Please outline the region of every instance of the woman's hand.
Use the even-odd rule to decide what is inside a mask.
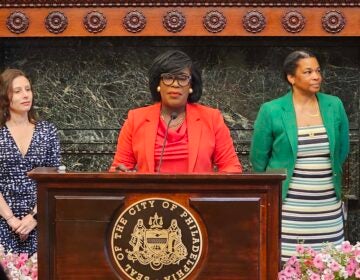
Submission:
[[[19,237],[20,235],[20,240],[24,242],[25,240],[26,242],[26,238],[27,239],[29,235],[27,234],[24,235],[20,234]]]
[[[13,216],[7,220],[7,224],[10,226],[13,231],[16,231],[19,227],[21,224],[21,220],[14,216]]]
[[[36,227],[37,223],[37,222],[30,213],[29,215],[24,216],[21,221],[20,226],[17,228],[16,233],[20,235],[27,235]]]
[[[115,169],[115,171],[122,172],[135,172],[137,171],[136,168],[132,169],[127,168],[124,164],[119,164]]]

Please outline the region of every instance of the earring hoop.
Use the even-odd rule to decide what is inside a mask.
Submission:
[[[193,93],[193,89],[191,88],[189,88],[189,93],[192,94]]]
[[[157,92],[160,92],[160,88],[161,89],[159,85],[157,88]]]

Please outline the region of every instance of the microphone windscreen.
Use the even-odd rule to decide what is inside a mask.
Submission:
[[[172,112],[170,116],[171,118],[171,120],[175,120],[176,119],[178,115],[177,112]]]

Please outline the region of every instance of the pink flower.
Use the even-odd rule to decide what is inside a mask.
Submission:
[[[321,280],[320,275],[315,273],[313,273],[311,274],[309,279],[312,280]]]
[[[332,261],[334,262],[331,262],[330,267],[331,270],[335,272],[339,271],[340,270],[340,266],[336,261]]]
[[[282,272],[279,272],[278,276],[278,280],[288,280],[288,279],[284,274],[283,276]]]
[[[354,255],[355,257],[360,255],[360,248],[358,247],[354,249]]]
[[[20,267],[22,268],[20,269],[23,275],[28,276],[30,273],[30,269],[26,266],[22,266],[24,267]]]
[[[360,244],[358,241],[357,245],[353,246],[347,241],[340,244],[342,245],[335,246],[331,243],[325,243],[320,252],[316,252],[313,248],[309,247],[304,248],[302,244],[298,245],[294,254],[288,261],[281,272],[277,275],[279,280],[340,280],[346,279],[350,280],[360,279],[360,262],[358,261],[360,258]]]
[[[352,246],[349,241],[344,241],[343,243],[342,241],[341,249],[344,253],[348,253],[351,252],[352,248]]]
[[[38,271],[37,266],[35,267],[33,267],[31,271],[31,276],[33,279],[37,279],[38,275]]]
[[[336,277],[332,274],[325,274],[323,279],[326,280],[334,280],[335,278]]]
[[[4,260],[1,260],[1,264],[3,267],[7,267],[8,265],[8,261],[6,259],[2,259]]]
[[[28,260],[28,254],[26,253],[20,253],[18,259],[19,260],[24,262]]]
[[[294,266],[297,262],[298,264],[298,261],[296,257],[297,256],[293,256],[287,261],[287,265],[289,265]]]
[[[8,275],[9,279],[16,280],[23,279],[30,280],[38,280],[37,263],[37,257],[36,253],[29,259],[28,254],[24,253],[16,254],[16,253],[0,251],[0,261],[4,268],[6,274]]]
[[[311,257],[315,257],[316,255],[316,251],[314,249],[310,248],[308,248],[308,255],[309,253]]]
[[[353,275],[355,271],[355,267],[351,265],[347,265],[346,267],[346,271],[348,275],[348,276],[352,276]]]
[[[21,269],[19,268],[25,264],[25,262],[21,260],[20,260],[16,260],[14,264],[17,269]]]
[[[319,254],[317,255],[316,255],[313,261],[314,266],[319,269],[323,269],[324,268],[324,264],[322,260],[322,256],[323,255]]]
[[[360,278],[360,268],[359,268],[357,269],[356,269],[355,273],[355,277],[358,278]]]
[[[305,253],[305,249],[303,245],[304,244],[297,244],[296,247],[296,252],[299,254],[304,254]]]
[[[295,269],[290,266],[286,266],[288,267],[285,267],[284,271],[284,275],[288,277],[290,277],[294,275],[295,273]]]

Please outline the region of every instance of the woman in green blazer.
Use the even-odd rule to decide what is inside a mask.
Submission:
[[[286,80],[291,86],[292,90],[282,97],[266,103],[261,106],[255,123],[250,155],[250,160],[254,171],[263,171],[282,168],[287,169],[287,179],[283,182],[282,195],[283,200],[282,215],[282,260],[285,261],[294,254],[297,243],[303,242],[311,246],[315,249],[320,249],[322,243],[328,241],[338,244],[342,242],[344,238],[341,202],[341,188],[342,166],[349,152],[349,126],[345,110],[339,98],[319,92],[322,78],[318,61],[312,53],[304,51],[295,51],[288,55],[284,63],[284,72]]]

